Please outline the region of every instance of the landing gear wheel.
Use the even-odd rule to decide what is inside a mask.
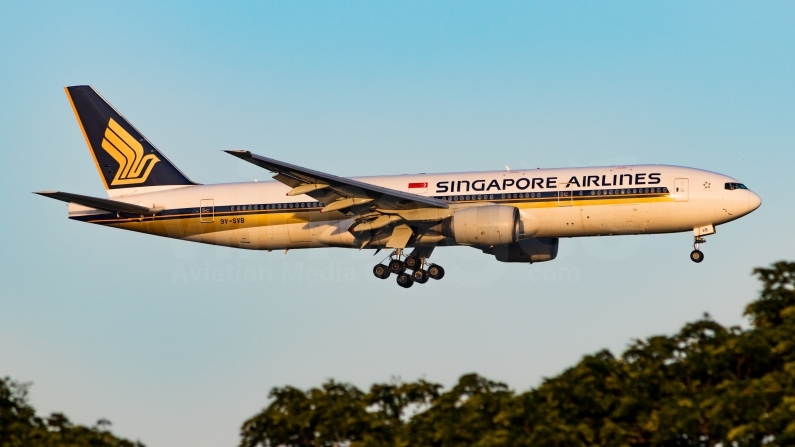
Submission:
[[[693,250],[690,255],[690,258],[693,262],[698,263],[702,262],[704,258],[704,254],[699,250]]]
[[[404,273],[400,273],[397,277],[397,281],[398,285],[404,288],[408,288],[412,286],[414,282],[411,276],[403,272]]]
[[[435,279],[435,280],[439,280],[443,278],[445,273],[444,269],[440,266],[435,264],[432,264],[428,267],[427,272],[429,277]]]
[[[373,273],[377,278],[381,279],[385,279],[389,277],[391,273],[387,265],[379,264],[373,268]]]
[[[405,271],[405,266],[403,262],[398,259],[392,259],[389,263],[389,270],[394,273],[398,273],[403,271],[404,269]]]
[[[407,269],[414,270],[418,268],[420,268],[421,262],[420,264],[420,259],[416,256],[409,256],[404,260],[404,264]]]
[[[429,278],[427,271],[420,269],[418,269],[413,272],[412,277],[414,281],[420,284],[423,284],[427,282]]]

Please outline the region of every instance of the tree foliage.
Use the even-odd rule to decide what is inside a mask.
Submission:
[[[588,356],[556,377],[546,379],[535,389],[518,394],[502,384],[471,373],[462,377],[452,389],[442,392],[442,386],[421,380],[414,383],[375,384],[365,393],[352,385],[332,381],[306,392],[290,387],[272,389],[270,405],[242,425],[240,447],[281,446],[403,446],[414,445],[447,447],[470,446],[536,446],[540,447],[617,446],[795,446],[795,262],[778,262],[770,267],[753,270],[762,283],[761,295],[746,307],[750,328],[724,327],[707,316],[683,327],[677,334],[634,341],[619,358],[605,350]]]
[[[0,378],[0,447],[145,447],[139,442],[133,442],[116,437],[108,431],[111,422],[101,418],[94,427],[88,427],[73,424],[64,414],[54,413],[47,417],[37,416],[35,410],[28,402],[28,396],[29,384],[20,383],[7,378]]]

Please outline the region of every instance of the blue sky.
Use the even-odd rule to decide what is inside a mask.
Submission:
[[[751,268],[793,256],[795,212],[790,192],[795,162],[795,6],[790,2],[560,2],[244,3],[231,6],[193,3],[7,2],[0,6],[0,184],[6,204],[0,247],[0,374],[34,382],[32,401],[42,411],[63,411],[82,424],[109,417],[118,433],[155,445],[234,446],[241,423],[267,404],[267,392],[276,385],[314,386],[331,377],[363,387],[398,376],[410,381],[421,377],[450,385],[463,373],[476,371],[523,391],[575,362],[584,354],[604,348],[620,351],[633,338],[672,332],[707,311],[723,324],[741,324],[743,306],[757,294]],[[344,176],[635,163],[667,163],[708,169],[737,177],[765,200],[757,212],[720,228],[705,247],[706,261],[698,266],[689,261],[691,234],[562,240],[559,259],[546,264],[506,265],[467,247],[438,250],[433,259],[447,268],[445,280],[406,290],[372,277],[373,253],[335,249],[266,254],[203,246],[67,221],[65,205],[30,194],[47,188],[98,196],[105,194],[61,87],[91,83],[192,179],[203,183],[264,180],[268,174],[220,151],[242,149]]]

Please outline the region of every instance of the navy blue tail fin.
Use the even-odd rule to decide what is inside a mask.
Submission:
[[[106,189],[111,190],[126,188],[172,185],[195,185],[133,126],[90,86],[72,86],[65,89]]]

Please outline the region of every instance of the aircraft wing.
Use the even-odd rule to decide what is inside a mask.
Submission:
[[[305,194],[325,204],[324,212],[339,210],[352,209],[356,214],[377,209],[396,210],[414,210],[422,208],[441,209],[448,209],[447,203],[438,199],[417,195],[320,172],[254,154],[248,151],[236,150],[229,150],[225,152],[275,173],[273,178],[293,188],[287,195],[296,195]]]
[[[116,212],[120,212],[138,215],[152,215],[164,210],[161,208],[151,208],[108,199],[104,199],[57,191],[41,191],[34,194],[36,194],[62,201],[70,203],[76,203],[81,205],[106,211]]]

